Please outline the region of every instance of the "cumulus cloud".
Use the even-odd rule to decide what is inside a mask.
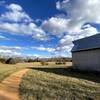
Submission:
[[[100,1],[98,0],[86,0],[88,1],[82,0],[63,0],[62,2],[58,1],[56,4],[57,9],[64,11],[67,15],[66,14],[66,18],[60,17],[62,16],[58,17],[53,17],[48,20],[44,21],[42,25],[43,29],[44,29],[49,32],[56,35],[66,32],[67,34],[67,32],[70,33],[76,33],[85,25],[83,24],[90,23],[100,23],[100,12],[99,14],[100,6]]]
[[[78,39],[86,37],[97,34],[98,32],[96,28],[91,26],[92,25],[87,25],[83,27],[84,29],[80,29],[80,30],[77,34],[76,32],[77,36],[76,39]],[[86,28],[84,28],[84,27],[85,27]]]
[[[64,17],[62,16],[58,16],[57,18],[57,16],[49,18],[49,19],[44,21],[42,25],[42,28],[53,35],[57,36],[58,37],[60,36],[61,38],[58,45],[58,51],[70,51],[73,45],[72,46],[72,41],[82,38],[90,36],[98,33],[98,31],[95,27],[91,26],[91,23],[100,24],[100,12],[99,14],[100,8],[100,0],[85,0],[87,1],[83,0],[65,0],[61,1],[58,1],[56,4],[56,8],[61,11],[66,13]],[[90,24],[87,24],[88,23]]]
[[[47,52],[51,54],[51,53],[55,53],[56,51],[56,49],[54,48],[47,47],[41,46],[37,47],[39,46],[27,47],[13,46],[0,46],[0,54],[1,52],[0,57],[1,55],[4,56],[19,56],[17,55],[21,56],[22,55],[21,52],[25,50],[27,51],[28,50],[35,50]],[[41,57],[42,59],[43,55],[39,55],[38,54],[36,55],[34,54],[30,55],[32,54],[28,54],[26,55],[32,57],[30,56],[34,57],[32,56],[37,57]],[[44,57],[45,57],[45,56],[44,55]]]
[[[66,44],[67,46],[70,42],[71,45],[72,41],[73,41],[77,39],[83,38],[89,36],[93,35],[98,33],[98,30],[94,27],[89,24],[85,25],[82,25],[80,29],[77,25],[76,23],[76,25],[72,30],[72,28],[70,25],[69,27],[70,19],[61,18],[55,17],[50,18],[47,22],[47,20],[43,22],[42,27],[42,28],[48,32],[52,33],[51,34],[56,36],[60,38],[61,37],[62,38],[61,41],[64,41],[66,39],[67,40]]]
[[[67,20],[63,18],[57,18],[59,17],[55,18],[57,17],[53,17],[48,20],[46,20],[43,22],[41,27],[46,31],[52,34],[53,35],[58,36],[56,37],[61,37],[65,31],[66,33],[67,31],[67,25],[69,21],[70,20]]]
[[[51,48],[42,46],[38,47],[31,47],[31,49],[36,50],[42,51],[46,51],[52,53],[55,51],[55,48]]]
[[[61,2],[58,1],[57,4],[57,8],[66,12],[67,14],[67,18],[71,19],[70,20],[69,25],[68,23],[68,28],[73,30],[78,29],[79,29],[86,23],[100,23],[100,12],[99,14],[100,8],[100,1],[98,0],[85,0],[87,1],[83,0],[64,0]],[[59,4],[59,8],[58,6]]]
[[[43,36],[46,35],[44,31],[40,28],[38,27],[33,23],[26,24],[24,23],[19,24],[17,23],[1,23],[0,26],[0,31],[12,33],[10,34],[26,35],[24,34],[29,35],[31,35],[35,38],[36,35],[43,35]],[[41,37],[39,38],[37,39],[41,39]],[[37,38],[37,37],[36,36],[36,38]],[[43,38],[44,37],[42,37],[42,38]]]
[[[89,25],[85,25],[87,26],[83,26],[86,28],[80,30],[78,33],[73,33],[69,34],[71,33],[65,35],[62,39],[60,39],[58,47],[59,49],[58,50],[66,52],[70,52],[72,47],[73,47],[72,41],[86,37],[99,33],[97,32],[99,31],[95,30],[97,29]]]
[[[37,26],[33,21],[30,16],[26,13],[20,5],[16,4],[11,4],[6,6],[7,10],[6,12],[0,15],[0,31],[3,32],[7,32],[13,34],[24,35],[28,35],[32,36],[32,38],[40,40],[47,40],[48,37],[47,36],[44,30],[41,29],[41,27]]]
[[[28,55],[26,56],[32,59],[35,58],[50,58],[44,55],[38,54],[33,54],[31,55]]]
[[[8,10],[8,11],[2,14],[1,15],[0,19],[2,20],[14,22],[31,22],[32,20],[28,14],[26,14],[21,6],[17,4],[9,4],[11,5],[7,5],[6,7]]]
[[[61,11],[62,11],[62,14],[55,16],[52,17],[46,20],[40,22],[42,23],[41,26],[37,26],[33,21],[29,15],[25,12],[21,6],[17,4],[13,4],[6,6],[6,7],[8,11],[0,15],[0,31],[7,32],[14,34],[24,34],[32,36],[34,39],[41,40],[48,40],[48,39],[49,36],[46,35],[50,35],[52,38],[52,35],[58,37],[60,40],[58,46],[54,48],[38,47],[34,47],[31,49],[37,50],[51,52],[61,52],[59,51],[69,52],[73,46],[72,41],[89,36],[93,35],[98,33],[98,30],[94,27],[91,24],[91,23],[100,24],[100,12],[99,14],[100,8],[100,0],[65,0],[61,1],[59,0],[56,4],[56,8]],[[64,15],[63,13],[64,11]],[[62,16],[63,15],[65,16]],[[11,22],[13,23],[10,23]],[[20,22],[22,23],[19,23]]]
[[[32,47],[29,49],[35,50],[47,52],[51,55],[49,56],[52,57],[57,56],[55,57],[62,56],[68,56],[66,55],[62,55],[68,52],[70,52],[70,51],[72,47],[72,45],[63,45],[65,46],[58,45],[60,46],[52,47],[46,47],[42,46],[38,47]],[[69,57],[71,55],[70,53]]]
[[[23,48],[15,46],[10,47],[12,46],[0,46],[0,57],[6,57],[4,56],[9,57],[20,56],[21,54],[20,50],[21,52]]]
[[[13,52],[10,50],[4,50],[0,49],[0,57],[2,58],[7,57],[5,58],[10,57],[14,57],[21,56],[21,53],[19,52],[13,51]]]
[[[39,33],[41,34],[34,34],[32,37],[37,40],[45,41],[48,40],[48,39],[46,35],[47,34],[41,33],[43,34]]]
[[[11,50],[4,50],[0,49],[0,54],[3,55],[7,55],[5,56],[10,55],[8,56],[13,55],[18,55],[22,54],[14,51],[13,53]]]
[[[21,6],[17,4],[11,4],[7,6],[8,9],[14,11],[22,11],[23,10]]]
[[[0,49],[6,51],[4,50],[16,51],[21,51],[27,49],[25,47],[13,46],[0,46]]]

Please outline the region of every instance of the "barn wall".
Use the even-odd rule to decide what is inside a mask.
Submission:
[[[77,69],[89,71],[100,71],[100,49],[96,49],[94,50],[83,51],[77,52],[73,52],[72,55],[73,65],[75,69]]]

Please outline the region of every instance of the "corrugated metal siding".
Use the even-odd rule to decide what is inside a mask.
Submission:
[[[100,48],[100,34],[99,34],[85,38],[75,41],[73,41],[74,45],[73,49],[72,47],[72,52],[83,50],[93,49],[96,48]]]
[[[72,55],[73,65],[75,69],[83,70],[88,71],[100,71],[100,49],[96,49],[98,50],[93,50],[89,51],[91,50],[87,51],[75,52],[74,51]]]

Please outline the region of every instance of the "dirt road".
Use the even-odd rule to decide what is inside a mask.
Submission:
[[[0,100],[20,100],[19,95],[19,89],[18,91],[19,87],[20,81],[22,77],[28,70],[29,69],[23,69],[19,71],[14,73],[7,78],[3,81],[2,82],[1,84],[0,82]]]

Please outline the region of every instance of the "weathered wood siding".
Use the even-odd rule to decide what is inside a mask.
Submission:
[[[73,65],[75,69],[83,70],[90,71],[100,71],[100,49],[96,49],[94,50],[83,51],[77,52],[73,52],[72,55]]]

